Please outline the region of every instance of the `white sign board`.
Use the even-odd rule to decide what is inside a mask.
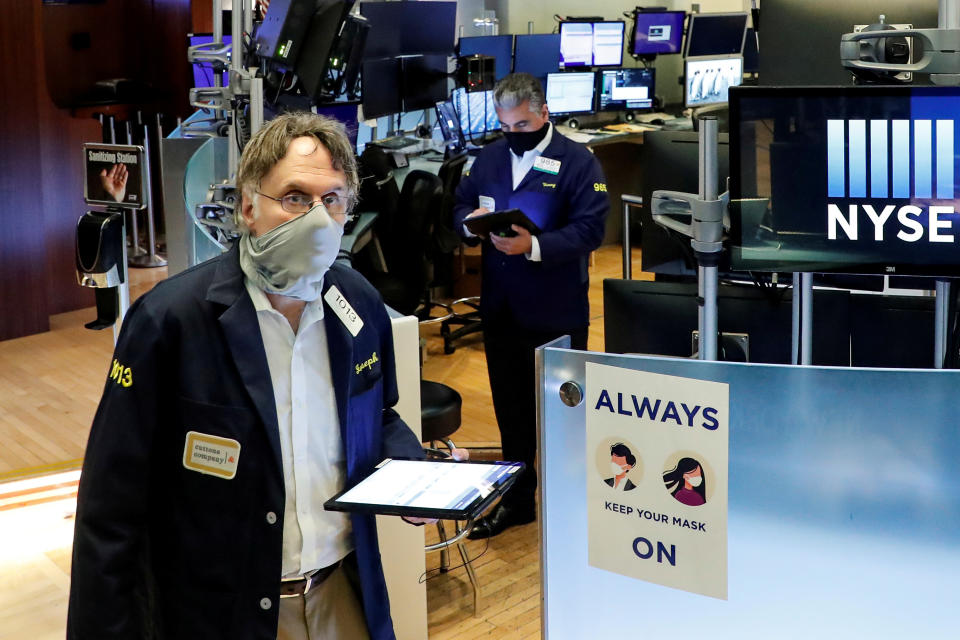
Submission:
[[[624,369],[586,362],[586,470],[589,564],[596,568],[674,588],[722,599],[727,599],[727,555],[729,392],[727,384]]]

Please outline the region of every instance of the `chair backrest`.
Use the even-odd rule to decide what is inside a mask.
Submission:
[[[434,256],[453,252],[460,243],[460,236],[453,227],[453,211],[455,203],[455,193],[461,179],[468,154],[464,153],[445,159],[437,173],[443,186],[443,195],[433,239],[433,252]]]
[[[389,272],[406,280],[411,289],[416,289],[418,296],[426,286],[429,264],[428,251],[443,197],[442,182],[438,176],[424,170],[412,170],[405,178],[400,192],[395,223],[391,234],[379,237]]]
[[[374,228],[379,237],[387,237],[393,233],[393,228],[396,223],[397,211],[400,192],[393,174],[393,167],[386,152],[379,147],[368,145],[359,158],[358,167],[360,182],[357,211],[374,211],[378,213]]]

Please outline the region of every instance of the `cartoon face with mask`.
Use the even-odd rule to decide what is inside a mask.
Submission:
[[[240,239],[240,263],[245,275],[266,293],[279,294],[309,302],[319,297],[324,275],[337,257],[349,203],[347,180],[344,171],[335,168],[330,152],[312,136],[301,136],[292,141],[284,157],[267,172],[256,189],[250,193],[244,192],[241,214],[247,228]]]
[[[664,472],[663,477],[666,488],[677,501],[688,506],[699,506],[706,503],[706,484],[702,465],[695,459],[688,457],[682,457],[674,469]]]
[[[627,474],[633,469],[637,462],[636,458],[625,444],[618,442],[610,447],[610,453],[611,457],[610,466],[610,472],[613,477],[603,480],[607,485],[612,487],[617,490],[628,491],[634,489],[635,485],[632,481],[628,479]]]

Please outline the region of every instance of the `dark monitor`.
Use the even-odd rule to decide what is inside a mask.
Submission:
[[[761,271],[790,271],[901,275],[960,276],[956,247],[960,233],[960,216],[956,209],[960,188],[957,178],[956,118],[960,108],[960,88],[924,86],[861,86],[853,87],[742,87],[731,90],[730,116],[731,128],[731,263],[738,269]]]
[[[417,56],[405,56],[400,58],[402,79],[402,107],[405,112],[434,107],[437,102],[446,98],[449,94],[447,56],[443,54],[429,54]]]
[[[214,75],[215,73],[210,64],[198,64],[196,63],[192,65],[193,69],[193,87],[210,87],[214,86]],[[208,44],[213,42],[213,37],[212,33],[194,33],[188,35],[188,42],[189,46],[194,46],[202,44]],[[221,86],[228,86],[228,70],[221,73],[223,81]],[[232,41],[232,35],[223,35],[223,44],[230,44]]]
[[[459,117],[461,130],[468,138],[500,130],[500,123],[494,107],[493,98],[493,91],[474,92],[468,93],[462,88],[458,88],[451,93],[451,100],[455,110]]]
[[[459,117],[452,101],[438,101],[435,106],[437,114],[438,121],[444,141],[451,143],[455,143],[458,148],[464,148],[466,144]]]
[[[551,115],[556,116],[590,113],[594,112],[594,100],[596,77],[593,71],[585,72],[552,73],[547,75],[546,96],[547,104]]]
[[[743,75],[743,58],[739,57],[731,58],[689,58],[685,60],[684,83],[684,107],[691,108],[712,105],[724,104],[728,102],[728,91],[730,87],[738,86],[742,83]]]
[[[547,74],[558,71],[560,63],[560,34],[529,34],[529,35],[515,35],[515,46],[513,71],[528,73],[541,80],[545,88]]]
[[[644,204],[639,210],[641,223],[641,259],[643,271],[676,276],[692,276],[697,274],[696,263],[690,244],[690,238],[665,229],[653,221],[649,206],[654,190],[668,190],[692,193],[697,193],[699,189],[699,141],[697,132],[660,130],[645,133],[643,143],[640,148],[642,185],[640,194]],[[720,133],[718,148],[719,185],[724,185],[729,175],[729,134]]]
[[[692,356],[692,334],[698,327],[698,285],[694,282],[670,282],[604,279],[603,291],[605,351],[613,353],[638,353],[682,357]],[[718,352],[719,359],[780,364],[789,364],[792,359],[792,289],[781,287],[761,287],[737,284],[720,284],[717,295]],[[813,335],[812,356],[813,364],[827,366],[848,366],[849,360],[850,295],[848,291],[816,290],[813,297]],[[747,335],[746,340],[736,334]]]
[[[419,2],[366,1],[360,3],[360,12],[370,23],[364,55],[365,59],[398,56],[436,53],[449,55],[453,53],[456,33],[456,2],[443,1]]]
[[[495,80],[498,81],[510,73],[513,63],[513,35],[499,35],[492,36],[460,37],[458,47],[458,56],[464,56],[477,54],[495,57]]]
[[[744,43],[743,58],[744,59],[743,68],[744,73],[759,73],[759,50],[757,34],[753,28],[748,28],[746,34]]]
[[[850,345],[851,365],[861,367],[933,368],[935,321],[934,312],[935,298],[926,296],[852,294],[851,299],[851,338]]]
[[[364,60],[362,64],[362,103],[364,118],[375,118],[399,113],[403,110],[401,88],[401,64],[399,58],[392,57],[373,60]]]
[[[635,12],[635,21],[632,40],[631,51],[634,55],[646,56],[681,53],[684,24],[686,14],[682,11],[659,11],[655,12]]]
[[[560,22],[560,66],[565,68],[570,67],[621,66],[624,41],[625,23],[621,21],[610,22]]]
[[[685,53],[686,57],[736,55],[742,55],[748,14],[744,12],[736,13],[713,13],[691,14],[688,29]]]
[[[622,69],[607,69],[598,71],[597,76],[599,84],[598,91],[598,111],[642,110],[652,108],[655,89],[655,70],[640,68],[624,68]]]

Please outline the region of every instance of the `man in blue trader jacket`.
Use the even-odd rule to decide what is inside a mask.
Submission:
[[[132,306],[125,320],[87,446],[78,498],[67,637],[73,639],[146,638],[193,639],[394,638],[373,516],[324,512],[323,501],[366,476],[385,456],[423,456],[421,444],[392,408],[398,399],[390,322],[377,292],[353,271],[335,263],[345,218],[358,188],[353,150],[341,124],[314,114],[281,115],[255,135],[244,150],[237,178],[244,231],[237,248],[160,283]]]
[[[562,335],[571,335],[573,348],[586,349],[589,320],[588,287],[588,257],[601,243],[609,205],[605,180],[598,161],[585,147],[564,137],[550,124],[548,107],[540,82],[530,74],[516,73],[503,78],[494,89],[494,103],[505,137],[484,149],[456,191],[455,227],[467,236],[464,219],[494,210],[520,209],[542,230],[536,237],[520,226],[513,225],[514,237],[492,235],[483,241],[481,308],[485,350],[494,406],[505,459],[525,462],[528,469],[485,521],[475,527],[470,537],[481,538],[498,534],[507,527],[532,521],[535,517],[536,470],[535,348]]]

